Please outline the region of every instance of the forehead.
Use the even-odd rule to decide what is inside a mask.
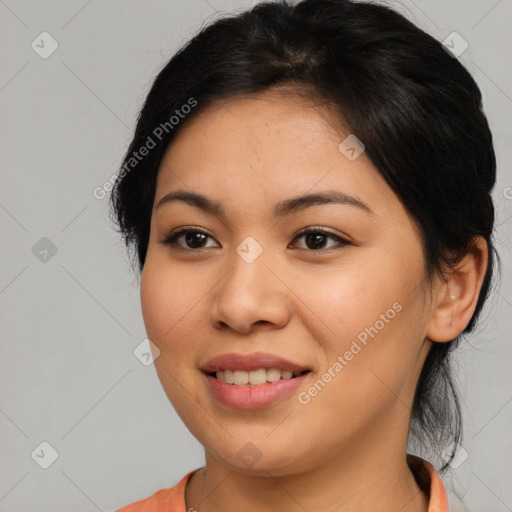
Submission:
[[[165,153],[159,170],[155,203],[172,190],[187,189],[202,193],[228,204],[238,200],[248,205],[265,198],[275,204],[281,199],[319,190],[335,190],[361,198],[366,203],[374,203],[376,211],[397,207],[398,199],[363,151],[356,159],[349,159],[339,146],[348,137],[354,137],[327,107],[300,98],[276,94],[263,94],[215,101],[211,105],[184,124]]]

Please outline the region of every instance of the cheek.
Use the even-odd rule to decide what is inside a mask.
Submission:
[[[154,258],[148,258],[143,271],[140,290],[142,312],[147,333],[150,340],[159,347],[163,361],[169,359],[173,366],[177,366],[177,358],[183,353],[192,353],[190,344],[197,338],[197,330],[204,317],[201,307],[201,300],[205,295],[206,289],[199,279],[185,273],[177,266],[173,267],[164,263],[160,263]]]
[[[297,294],[313,313],[312,320],[315,326],[313,335],[324,347],[327,352],[342,352],[349,347],[352,339],[379,320],[379,314],[385,314],[401,296],[396,284],[388,281],[379,273],[372,274],[369,265],[362,271],[360,266],[354,262],[339,269],[329,269],[323,274],[302,273],[300,277],[296,275],[292,282],[300,283]],[[395,312],[391,310],[390,315]]]
[[[415,367],[422,344],[425,312],[421,287],[413,285],[421,280],[421,259],[412,259],[407,263],[398,257],[386,259],[380,258],[378,266],[375,261],[357,261],[336,273],[338,279],[312,278],[302,278],[301,289],[315,315],[309,315],[311,322],[309,330],[318,344],[322,346],[322,363],[320,371],[330,370],[330,374],[324,374],[316,388],[326,395],[322,398],[334,406],[344,402],[356,415],[361,403],[373,404],[395,398],[393,393],[399,393]]]
[[[197,405],[199,401],[196,396],[197,378],[198,374],[196,357],[200,352],[200,338],[198,334],[205,314],[201,307],[201,299],[208,287],[201,288],[199,280],[195,283],[193,274],[189,276],[181,270],[166,263],[158,264],[156,258],[148,258],[144,268],[140,287],[142,312],[148,338],[160,349],[160,354],[155,360],[154,365],[163,389],[171,403],[190,430],[194,433],[193,419],[201,415],[201,410]]]

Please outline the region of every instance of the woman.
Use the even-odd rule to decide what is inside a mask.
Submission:
[[[495,258],[493,239],[494,210],[490,194],[495,181],[495,154],[478,87],[466,69],[436,40],[387,7],[347,0],[304,0],[294,5],[285,1],[265,2],[237,16],[223,18],[206,27],[174,56],[157,77],[141,111],[134,136],[111,197],[113,216],[129,248],[135,249],[140,273],[142,312],[161,384],[180,417],[205,449],[205,466],[188,473],[174,486],[125,507],[120,511],[345,511],[444,512],[449,508],[440,475],[455,457],[461,436],[460,413],[448,361],[462,334],[472,332],[490,288]],[[408,447],[424,457],[407,454]]]

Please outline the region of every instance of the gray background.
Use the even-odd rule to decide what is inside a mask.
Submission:
[[[0,48],[1,168],[0,211],[2,246],[0,293],[2,328],[0,397],[0,510],[7,512],[109,511],[150,495],[158,489],[174,485],[185,473],[204,464],[202,447],[186,430],[162,391],[153,366],[145,366],[132,353],[146,336],[140,310],[138,282],[132,273],[122,244],[108,222],[107,200],[95,200],[92,191],[115,173],[128,146],[137,113],[154,76],[176,49],[206,22],[222,13],[255,4],[247,1],[200,0],[144,1],[140,0],[70,1],[0,0]],[[466,431],[463,446],[469,458],[443,478],[450,494],[452,510],[512,511],[512,435],[511,343],[512,291],[504,285],[511,282],[512,194],[512,65],[511,0],[417,0],[389,3],[440,41],[456,30],[470,45],[460,58],[479,84],[495,141],[499,175],[494,194],[497,213],[497,245],[504,263],[501,283],[493,293],[482,316],[480,328],[459,350],[457,363]],[[54,54],[43,60],[30,45],[45,30],[60,44]],[[40,443],[47,441],[59,455],[46,470],[39,465],[50,462],[51,450]],[[456,488],[464,506],[451,489]]]

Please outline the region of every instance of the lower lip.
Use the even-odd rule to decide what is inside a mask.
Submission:
[[[203,373],[215,398],[222,403],[231,407],[241,409],[256,409],[268,406],[289,395],[301,385],[309,374],[307,373],[291,379],[282,379],[278,381],[255,386],[245,385],[236,385],[228,384],[210,375]]]

